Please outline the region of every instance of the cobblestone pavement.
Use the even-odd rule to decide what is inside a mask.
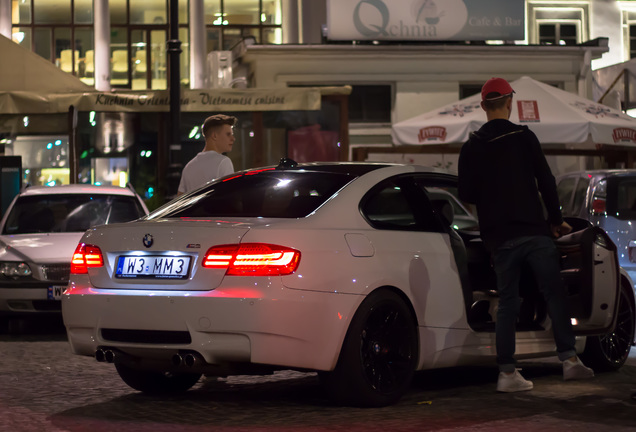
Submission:
[[[535,382],[534,391],[514,394],[500,394],[495,391],[496,367],[460,368],[419,373],[410,392],[397,405],[378,409],[360,409],[334,406],[323,396],[315,374],[286,371],[263,377],[233,377],[226,379],[203,378],[192,390],[178,397],[150,397],[133,391],[120,380],[113,366],[71,354],[63,329],[53,330],[44,334],[0,335],[0,431],[71,431],[75,432],[130,431],[197,431],[283,431],[384,431],[525,431],[558,432],[636,431],[636,402],[629,397],[636,388],[636,352],[619,372],[599,374],[594,380],[563,383],[559,363],[551,361],[523,363],[524,375]]]

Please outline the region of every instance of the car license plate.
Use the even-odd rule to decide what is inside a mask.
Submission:
[[[61,296],[66,289],[68,285],[53,285],[48,287],[47,295],[47,299],[50,300],[61,300]]]
[[[188,277],[191,257],[187,256],[119,256],[116,271],[116,277],[121,278],[159,278],[184,279]]]

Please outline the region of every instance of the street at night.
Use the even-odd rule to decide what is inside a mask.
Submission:
[[[46,331],[26,327],[13,335],[0,334],[0,431],[154,431],[400,431],[580,431],[636,431],[636,402],[629,397],[636,389],[636,355],[633,351],[626,365],[619,372],[599,374],[589,381],[563,382],[560,364],[554,361],[522,362],[524,376],[534,381],[534,391],[503,395],[495,391],[497,367],[461,368],[419,373],[407,395],[395,405],[377,409],[365,409],[335,406],[323,394],[316,374],[285,371],[268,376],[240,376],[221,379],[205,377],[191,390],[179,396],[163,397],[148,396],[135,391],[122,382],[111,364],[96,362],[94,358],[72,355],[61,322],[41,322]]]

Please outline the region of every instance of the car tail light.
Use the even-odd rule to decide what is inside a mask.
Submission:
[[[606,210],[606,201],[604,198],[600,198],[594,197],[592,203],[592,213],[595,215],[600,215],[605,214]]]
[[[207,251],[201,265],[206,268],[226,269],[226,275],[254,276],[265,276],[288,275],[296,271],[300,260],[300,252],[296,250],[282,246],[258,243],[237,244],[214,246]]]
[[[71,274],[86,274],[89,267],[102,267],[104,263],[102,252],[99,247],[82,243],[79,243],[73,255],[71,263]]]

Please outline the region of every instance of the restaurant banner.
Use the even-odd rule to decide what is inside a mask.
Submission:
[[[117,112],[168,112],[170,108],[170,99],[169,90],[154,91],[85,92],[81,93],[46,94],[23,91],[0,92],[0,114],[39,114],[67,112],[71,105],[80,111]],[[228,112],[257,111],[321,110],[321,94],[326,90],[318,88],[281,88],[279,89],[215,89],[183,90],[181,94],[181,112],[203,112],[224,111]]]
[[[327,37],[331,40],[423,41],[462,40],[480,41],[487,40],[525,40],[525,0],[327,0]]]

